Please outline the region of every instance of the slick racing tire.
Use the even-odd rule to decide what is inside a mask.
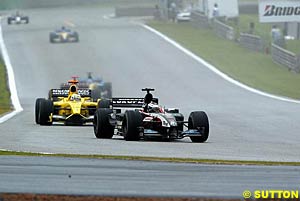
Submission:
[[[55,43],[54,39],[55,37],[53,33],[50,33],[49,36],[49,42],[51,43]]]
[[[112,100],[105,99],[101,99],[100,101],[99,99],[98,106],[96,107],[101,108],[110,108],[111,104],[112,104],[111,101]]]
[[[73,42],[79,42],[79,35],[76,31],[74,34],[75,41]]]
[[[142,116],[139,111],[129,110],[125,112],[125,114],[122,125],[123,135],[125,140],[128,141],[138,141],[140,138],[138,128],[139,127],[142,125]]]
[[[96,138],[98,138],[109,139],[113,137],[114,131],[114,126],[111,125],[109,121],[109,115],[114,112],[110,109],[104,108],[99,108],[101,109],[97,109],[94,116],[94,124],[93,122],[94,129],[94,133]]]
[[[201,111],[194,111],[193,113],[192,111],[188,119],[188,129],[199,129],[197,128],[204,129],[204,131],[203,136],[198,136],[190,137],[191,141],[194,142],[201,143],[205,142],[208,138],[209,134],[209,123],[208,118],[205,112]]]
[[[43,99],[44,100],[43,98],[42,98],[38,98],[37,100],[36,98],[35,109],[35,120],[36,124],[40,124],[40,115],[39,117],[40,113],[40,105]]]
[[[39,121],[40,125],[52,125],[52,123],[53,123],[51,118],[50,117],[53,112],[53,102],[50,100],[42,99],[40,103],[39,112]]]
[[[10,26],[11,22],[11,20],[10,16],[7,20],[7,22]]]
[[[26,24],[30,23],[29,22],[29,17],[24,17],[25,23]]]

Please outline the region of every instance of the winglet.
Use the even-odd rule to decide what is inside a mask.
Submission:
[[[73,84],[77,84],[79,82],[77,78],[80,78],[77,76],[72,76],[72,80],[69,80],[68,83]]]

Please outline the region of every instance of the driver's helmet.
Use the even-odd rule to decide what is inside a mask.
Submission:
[[[61,28],[62,30],[66,30],[65,26],[62,26]]]
[[[148,111],[151,113],[162,113],[163,112],[163,108],[162,108],[157,104],[153,102],[152,102],[148,104]]]
[[[81,96],[78,94],[73,94],[72,96],[71,94],[70,100],[73,101],[81,101]]]

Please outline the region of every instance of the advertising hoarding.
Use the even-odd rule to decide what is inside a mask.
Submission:
[[[260,0],[259,3],[259,18],[260,22],[270,23],[283,22],[300,22],[300,1],[298,0]]]

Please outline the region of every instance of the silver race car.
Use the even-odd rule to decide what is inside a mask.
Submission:
[[[59,43],[74,42],[78,42],[79,40],[79,36],[77,32],[76,31],[72,31],[69,29],[63,26],[61,28],[54,31],[55,32],[50,32],[49,37],[50,43]]]
[[[29,22],[29,18],[30,17],[26,16],[21,15],[17,10],[16,14],[14,14],[10,16],[7,18],[7,22],[9,25],[14,24],[28,24]]]
[[[209,134],[209,122],[206,113],[202,111],[195,111],[190,113],[188,120],[184,120],[184,116],[180,113],[178,109],[173,108],[169,109],[164,108],[158,105],[158,99],[153,97],[150,91],[154,91],[154,89],[146,88],[141,90],[147,92],[144,98],[111,98],[111,108],[100,108],[95,112],[94,119],[94,133],[97,138],[112,138],[114,134],[122,135],[126,141],[137,141],[142,138],[142,139],[147,140],[153,139],[170,140],[181,139],[188,136],[192,142],[201,143],[207,141]],[[125,112],[121,112],[123,108],[136,108],[131,110],[126,109]]]

